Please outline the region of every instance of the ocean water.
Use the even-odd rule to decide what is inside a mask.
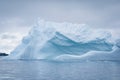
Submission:
[[[10,61],[0,61],[0,80],[120,80],[120,62],[118,61],[86,61],[68,62],[63,62],[45,61],[41,61],[43,60],[37,61],[13,60],[12,62],[12,60]]]

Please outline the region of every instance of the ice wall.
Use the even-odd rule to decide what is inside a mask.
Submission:
[[[112,42],[111,33],[106,31],[93,29],[84,24],[80,24],[66,23],[68,22],[62,23],[50,22],[48,21],[40,20],[30,31],[28,35],[22,39],[21,44],[16,47],[7,58],[8,59],[30,59],[30,60],[34,59],[38,59],[55,60],[73,60],[78,59],[76,60],[84,59],[88,60],[93,59],[101,60],[104,59],[108,60],[117,58],[120,56],[113,56],[115,55],[119,55],[119,48],[117,47],[120,47],[119,42],[118,40],[117,43]],[[117,51],[117,52],[114,51],[118,50]],[[114,48],[115,47],[117,48]]]

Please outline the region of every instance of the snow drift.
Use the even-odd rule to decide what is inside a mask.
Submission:
[[[96,60],[119,60],[120,52],[120,48],[119,50],[120,45],[120,41],[119,40],[115,43],[116,42],[113,42],[111,33],[106,31],[97,30],[89,28],[87,25],[83,24],[64,23],[49,22],[47,21],[41,20],[32,28],[27,36],[23,38],[20,45],[17,46],[6,59],[38,59],[57,60]]]

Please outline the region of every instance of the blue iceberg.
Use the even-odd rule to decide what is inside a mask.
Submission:
[[[17,46],[6,59],[20,59],[27,60],[25,59],[32,60],[44,59],[47,60],[58,60],[62,61],[69,60],[120,60],[119,58],[120,54],[120,42],[119,40],[116,42],[113,41],[111,36],[112,36],[110,32],[105,31],[101,30],[96,30],[88,27],[87,25],[83,24],[76,24],[64,22],[64,23],[49,22],[49,21],[40,20],[30,31],[27,36],[23,38],[20,45]]]

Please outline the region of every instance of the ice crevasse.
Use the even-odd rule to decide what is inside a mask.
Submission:
[[[120,56],[120,40],[117,40],[116,42],[112,40],[112,35],[111,33],[106,31],[93,29],[84,24],[76,24],[64,22],[65,23],[59,23],[41,20],[39,20],[37,24],[29,31],[28,35],[23,38],[21,42],[11,53],[6,59],[20,59],[27,60],[25,59],[32,60],[36,59],[55,60],[95,60],[120,60],[119,58]]]

